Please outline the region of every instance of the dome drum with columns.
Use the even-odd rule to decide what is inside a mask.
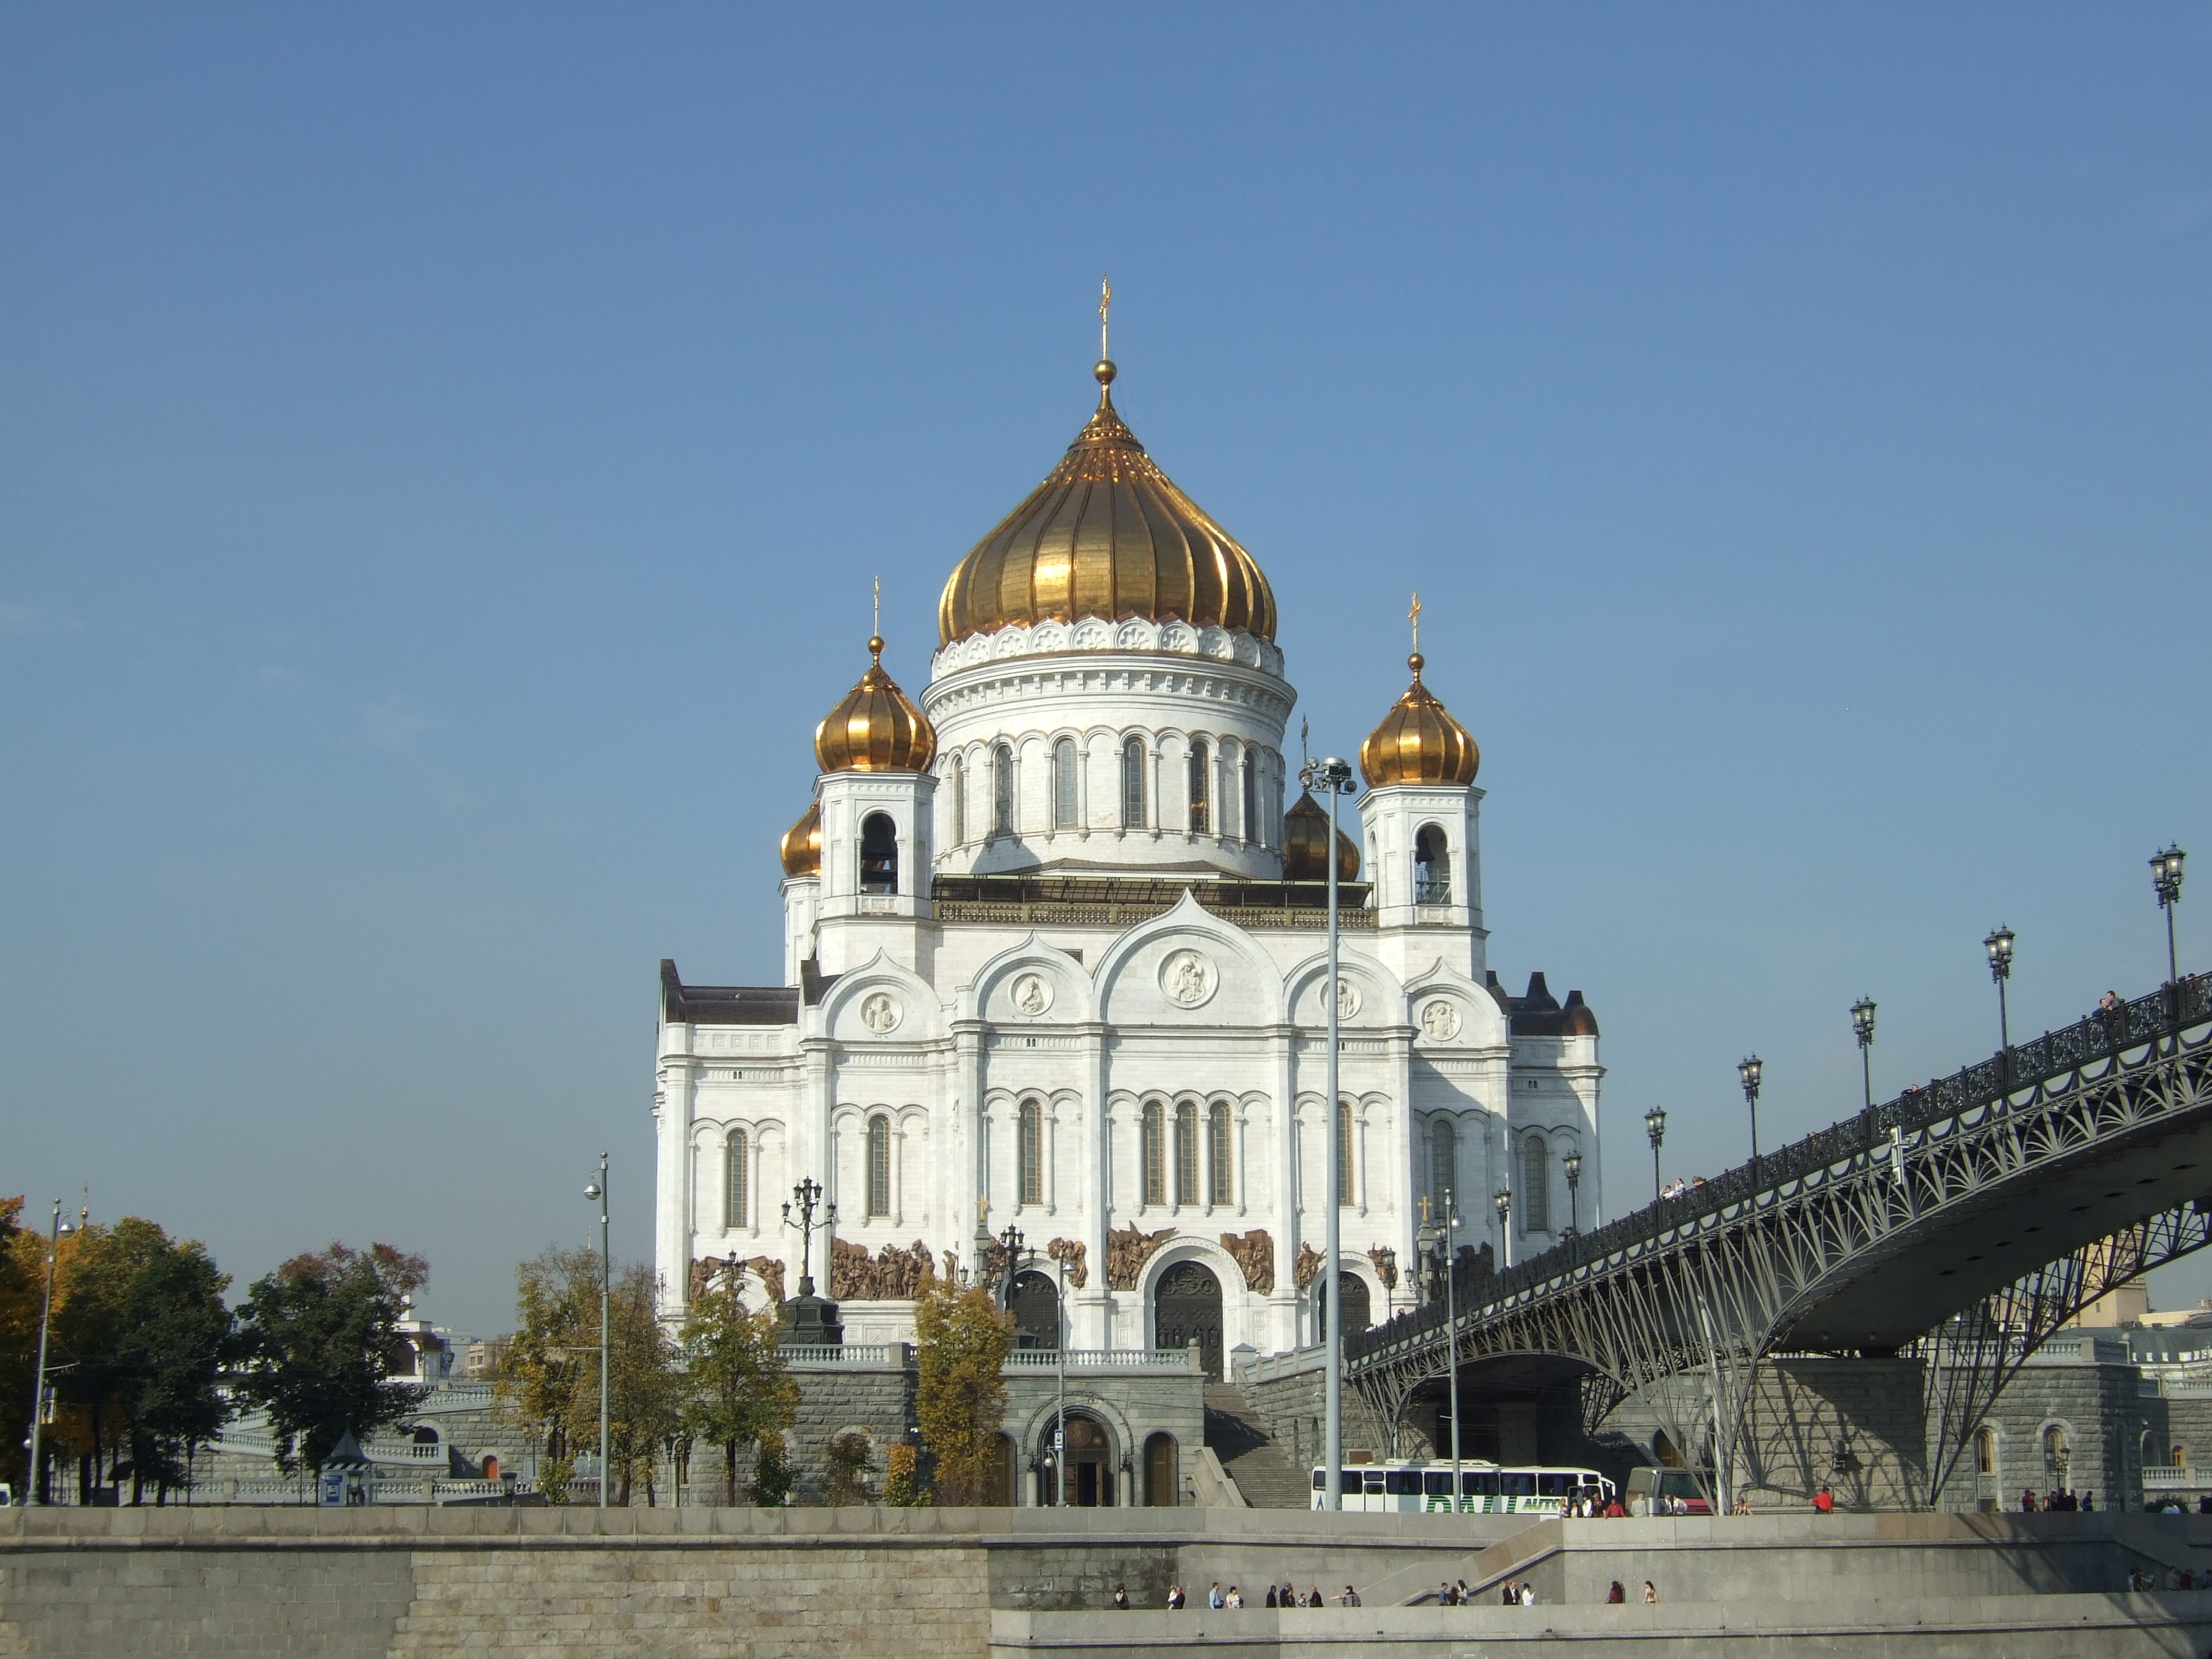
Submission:
[[[1276,641],[1276,598],[1254,556],[1159,470],[1113,405],[1111,363],[1099,365],[1099,405],[1053,471],[956,566],[939,605],[938,647],[917,705],[884,670],[880,637],[860,680],[817,729],[815,797],[783,838],[784,986],[690,988],[665,963],[659,1066],[658,1256],[669,1312],[680,1311],[697,1261],[729,1261],[790,1290],[802,1267],[778,1207],[800,1179],[820,1180],[837,1205],[835,1239],[811,1264],[854,1341],[908,1340],[920,1276],[975,1265],[978,1228],[1013,1225],[1066,1262],[1067,1340],[1081,1348],[1139,1348],[1195,1331],[1212,1359],[1242,1344],[1272,1353],[1311,1342],[1326,1159],[1344,1176],[1339,1282],[1374,1321],[1414,1301],[1413,1233],[1449,1188],[1468,1224],[1465,1242],[1505,1255],[1489,1194],[1513,1190],[1514,1260],[1602,1218],[1596,1024],[1579,996],[1509,998],[1490,974],[1481,902],[1476,744],[1420,674],[1359,751],[1368,787],[1331,846],[1324,807],[1297,790],[1283,742],[1296,698]],[[1324,1099],[1325,894],[1331,856],[1343,890],[1340,1090],[1334,1112]],[[1571,1194],[1561,1170],[1571,1152],[1585,1160]]]

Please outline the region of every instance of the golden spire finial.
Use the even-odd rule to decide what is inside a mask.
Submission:
[[[880,601],[881,592],[880,574],[873,579],[873,617],[872,629],[872,636],[880,638]]]
[[[1420,652],[1419,635],[1419,622],[1423,608],[1417,592],[1413,594],[1408,616],[1412,629],[1412,653],[1408,663],[1417,678],[1425,662]]]
[[[1109,321],[1112,293],[1109,277],[1102,275],[1101,295],[1098,309],[1101,325],[1101,357],[1094,368],[1094,376],[1102,386],[1102,409],[1108,406],[1110,395],[1108,389],[1118,372],[1109,354]]]

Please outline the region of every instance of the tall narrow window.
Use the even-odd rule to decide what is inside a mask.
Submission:
[[[1054,825],[1056,830],[1073,829],[1078,824],[1078,749],[1073,739],[1064,738],[1055,742],[1053,753]]]
[[[1141,830],[1146,826],[1146,746],[1141,738],[1129,737],[1122,745],[1121,763],[1122,823],[1124,830]]]
[[[1175,1140],[1176,1164],[1175,1201],[1178,1206],[1199,1203],[1199,1129],[1197,1107],[1188,1101],[1176,1106],[1175,1116]]]
[[[991,834],[996,836],[1013,834],[1015,817],[1015,759],[1011,744],[1001,743],[992,750],[992,778],[993,802]]]
[[[891,1136],[889,1119],[879,1114],[869,1121],[866,1137],[867,1175],[867,1215],[871,1218],[889,1216],[891,1212]]]
[[[1249,749],[1243,752],[1241,763],[1242,781],[1242,808],[1240,829],[1243,838],[1249,844],[1263,841],[1259,813],[1258,774],[1260,768],[1257,756]]]
[[[965,769],[962,759],[957,756],[951,760],[947,774],[950,799],[950,843],[954,846],[964,844],[966,838]]]
[[[1414,857],[1415,899],[1417,903],[1442,905],[1451,903],[1451,876],[1449,845],[1443,830],[1436,824],[1423,825],[1416,834]]]
[[[1160,1206],[1166,1203],[1164,1109],[1158,1103],[1148,1103],[1143,1107],[1140,1117],[1141,1202],[1146,1206]]]
[[[1354,1202],[1353,1181],[1353,1150],[1354,1126],[1352,1109],[1348,1103],[1340,1103],[1337,1108],[1335,1144],[1336,1170],[1340,1206],[1352,1206]]]
[[[1208,1200],[1212,1205],[1224,1206],[1233,1203],[1231,1109],[1226,1103],[1218,1102],[1209,1106],[1207,1116]]]
[[[726,1154],[725,1228],[734,1231],[747,1226],[750,1194],[749,1139],[745,1131],[739,1130],[730,1138]]]
[[[1188,762],[1188,828],[1193,834],[1207,834],[1211,827],[1209,778],[1210,764],[1209,750],[1203,740],[1193,740]]]
[[[872,813],[863,821],[860,847],[860,890],[866,894],[896,894],[898,885],[898,856],[896,829],[893,820],[884,813]]]
[[[1548,1232],[1549,1156],[1547,1145],[1540,1134],[1531,1133],[1523,1143],[1522,1192],[1518,1194],[1524,1232],[1534,1233]]]
[[[1450,1121],[1440,1117],[1432,1122],[1431,1134],[1431,1164],[1428,1196],[1431,1200],[1432,1219],[1440,1220],[1449,1194],[1455,1193],[1457,1188],[1456,1170],[1457,1151],[1455,1129]]]
[[[1977,1432],[1975,1438],[1977,1474],[1993,1476],[1997,1473],[1996,1441],[1994,1431],[1985,1426]]]
[[[1023,1206],[1041,1206],[1043,1202],[1043,1128],[1041,1106],[1035,1101],[1023,1103],[1018,1114],[1018,1203]]]

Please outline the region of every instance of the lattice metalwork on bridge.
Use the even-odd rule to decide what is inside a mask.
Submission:
[[[1711,1437],[1717,1468],[1734,1469],[1756,1366],[1775,1353],[1917,1354],[1929,1362],[1931,1503],[2003,1384],[2057,1328],[2112,1287],[2212,1240],[2212,982],[2200,975],[2006,1051],[1479,1282],[1461,1279],[1459,1320],[1449,1336],[1435,1302],[1346,1340],[1346,1376],[1378,1423],[1397,1432],[1413,1391],[1448,1372],[1535,1367],[1582,1376],[1584,1424],[1593,1430],[1629,1394],[1644,1393],[1681,1445]]]

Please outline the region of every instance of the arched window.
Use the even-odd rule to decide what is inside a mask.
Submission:
[[[2169,1460],[2172,1467],[2180,1468],[2189,1467],[2187,1448],[2182,1444],[2176,1444],[2171,1448]]]
[[[1450,859],[1448,840],[1443,830],[1437,825],[1427,824],[1417,830],[1414,855],[1415,900],[1417,903],[1442,905],[1452,902]]]
[[[1166,1202],[1164,1113],[1161,1105],[1156,1102],[1145,1104],[1140,1117],[1141,1203],[1146,1206],[1162,1206]]]
[[[1349,1103],[1340,1102],[1337,1110],[1335,1130],[1335,1153],[1340,1207],[1351,1206],[1354,1202],[1353,1179],[1353,1147],[1354,1130],[1352,1108]]]
[[[1209,1106],[1207,1115],[1208,1203],[1224,1206],[1232,1203],[1231,1109],[1227,1103],[1217,1102]]]
[[[1146,744],[1141,738],[1131,736],[1123,742],[1121,761],[1121,819],[1124,830],[1142,830],[1146,824]]]
[[[879,1114],[869,1120],[866,1139],[867,1160],[867,1217],[888,1217],[891,1212],[891,1136],[889,1119]]]
[[[1259,817],[1258,761],[1255,753],[1248,749],[1242,757],[1242,808],[1240,829],[1244,841],[1255,843],[1263,841]]]
[[[748,1223],[750,1194],[749,1140],[746,1133],[741,1129],[730,1137],[726,1153],[725,1228],[732,1231],[744,1228]]]
[[[1142,1500],[1146,1506],[1176,1506],[1181,1502],[1177,1478],[1177,1449],[1174,1437],[1164,1432],[1155,1432],[1146,1439],[1144,1452],[1145,1489]]]
[[[1075,742],[1064,737],[1055,743],[1053,752],[1054,825],[1056,830],[1073,829],[1078,824],[1078,752]]]
[[[1996,1437],[1994,1431],[1985,1425],[1976,1433],[1975,1439],[1976,1469],[1978,1474],[1994,1476],[1997,1472],[1997,1452]]]
[[[1175,1115],[1176,1167],[1175,1201],[1178,1205],[1194,1205],[1200,1202],[1198,1112],[1195,1104],[1187,1102],[1177,1104]]]
[[[966,839],[965,785],[964,766],[961,758],[956,755],[951,761],[946,773],[949,789],[949,839],[951,845],[957,846],[964,843]]]
[[[1431,1124],[1429,1191],[1432,1220],[1440,1220],[1445,1206],[1457,1188],[1457,1153],[1455,1128],[1449,1120],[1438,1118]]]
[[[1012,835],[1014,831],[1016,791],[1014,753],[1010,744],[1002,743],[994,746],[992,754],[992,776],[993,802],[991,834],[994,836]]]
[[[1194,740],[1190,749],[1188,764],[1188,828],[1193,834],[1208,833],[1211,828],[1209,777],[1209,750],[1203,740]]]
[[[893,820],[884,813],[872,813],[863,821],[860,845],[860,889],[864,893],[896,894],[898,884],[898,856],[896,829]]]
[[[1547,1145],[1540,1134],[1531,1133],[1523,1144],[1522,1192],[1520,1197],[1523,1231],[1529,1233],[1549,1232],[1548,1203],[1549,1158]]]
[[[1023,1103],[1018,1112],[1018,1205],[1036,1206],[1043,1203],[1043,1142],[1042,1107],[1035,1101]]]
[[[2069,1437],[2063,1425],[2052,1424],[2046,1426],[2042,1434],[2042,1449],[2046,1470],[2063,1480],[2064,1468],[2069,1458]]]

